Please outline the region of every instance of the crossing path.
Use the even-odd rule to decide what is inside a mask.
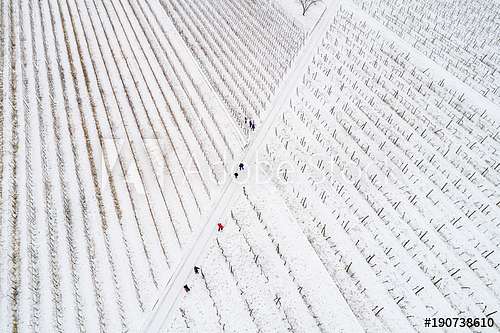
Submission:
[[[166,323],[173,317],[177,303],[184,291],[183,286],[193,272],[193,268],[202,257],[210,240],[215,237],[217,223],[227,210],[232,201],[241,190],[242,183],[233,177],[229,177],[226,181],[217,200],[213,203],[211,211],[207,217],[203,227],[196,231],[191,243],[186,246],[182,258],[167,283],[158,300],[148,316],[143,326],[143,332],[162,332]],[[264,119],[258,126],[255,136],[251,139],[249,144],[234,161],[235,172],[240,161],[249,166],[254,166],[256,159],[257,153],[265,142],[268,134],[282,113],[284,107],[294,92],[297,83],[303,76],[311,60],[319,46],[331,20],[339,8],[339,2],[331,2],[301,49],[281,83],[277,93]],[[254,168],[250,167],[249,172],[255,172]]]

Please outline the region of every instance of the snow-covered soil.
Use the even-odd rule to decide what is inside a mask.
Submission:
[[[343,2],[331,19],[329,28],[301,80],[295,83],[294,95],[282,105],[278,121],[273,125],[255,162],[254,174],[265,174],[245,181],[243,194],[230,204],[231,209],[219,218],[226,227],[215,235],[207,247],[205,256],[195,263],[204,274],[192,271],[185,283],[190,289],[175,308],[176,314],[163,326],[167,332],[198,331],[205,326],[211,331],[357,331],[381,332],[440,331],[424,327],[425,318],[435,317],[492,318],[496,324],[488,328],[455,328],[449,331],[495,332],[499,330],[499,203],[498,107],[472,90],[369,16],[347,2]],[[316,273],[308,277],[325,289],[335,286],[322,296],[335,298],[339,290],[344,300],[337,300],[335,310],[342,311],[346,302],[355,318],[346,313],[350,326],[333,313],[324,317],[314,312],[318,300],[303,310],[302,302],[282,300],[283,288],[296,281],[295,290],[285,293],[293,297],[304,291],[291,264],[306,259],[303,270]],[[286,239],[293,239],[293,246],[302,250],[300,254],[284,253]],[[317,271],[317,258],[327,273]],[[334,318],[335,327],[329,326],[327,318]],[[314,297],[312,291],[303,300]],[[315,327],[305,326],[313,320]]]
[[[371,25],[353,11],[345,9],[339,11],[310,67],[276,130],[274,142],[268,147],[269,157],[278,168],[285,197],[299,201],[302,206],[325,231],[325,237],[333,237],[327,243],[340,257],[349,272],[382,324],[393,330],[400,329],[401,322],[395,314],[401,313],[413,329],[422,330],[424,317],[492,317],[498,323],[499,259],[496,255],[499,245],[499,175],[495,167],[498,163],[497,123],[473,110],[482,106],[460,98],[462,92],[450,89],[441,78],[416,65],[408,55],[382,35],[378,27]],[[383,290],[392,300],[379,299],[378,290]]]
[[[499,26],[500,14],[500,3],[496,1],[480,0],[440,1],[432,0],[427,1],[417,0],[354,0],[361,8],[435,62],[440,64],[448,71],[490,100],[500,104],[500,30]]]
[[[418,332],[500,332],[500,107],[498,95],[498,3],[478,0],[449,2],[382,0],[331,0],[312,8],[306,19],[295,16],[292,4],[282,0],[150,0],[56,0],[50,1],[0,0],[0,332]],[[490,318],[492,327],[425,328],[425,318]],[[249,130],[249,119],[257,124],[255,131]]]
[[[164,13],[158,3],[129,1],[2,1],[2,50],[3,74],[2,123],[2,156],[0,246],[0,332],[137,331],[142,323],[143,313],[153,305],[179,259],[183,248],[210,210],[211,200],[218,195],[234,157],[242,149],[243,141],[231,118],[219,110],[214,93],[205,81],[179,35],[166,33],[157,12]]]
[[[255,122],[258,128],[281,79],[289,69],[295,55],[304,42],[306,35],[302,28],[289,18],[281,8],[271,1],[266,0],[248,1],[204,0],[159,0],[192,53],[210,83],[245,136],[250,135],[249,121]]]
[[[297,332],[308,332],[361,331],[361,327],[342,295],[297,222],[290,214],[284,201],[271,183],[245,185],[231,203],[231,209],[220,221],[226,226],[208,245],[204,256],[197,266],[201,268],[200,273],[191,275],[190,279],[186,282],[193,291],[186,294],[175,318],[166,329],[173,332],[194,331],[200,332],[206,329],[212,332],[223,330],[231,332],[283,332],[290,330]]]

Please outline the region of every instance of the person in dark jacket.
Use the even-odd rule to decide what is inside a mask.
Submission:
[[[190,289],[187,284],[183,286],[185,287],[184,288],[185,292],[189,292],[190,290]]]
[[[223,230],[224,229],[224,225],[222,223],[218,223],[217,225],[218,229],[219,232]]]
[[[196,266],[194,266],[194,270],[195,274],[198,274],[200,270],[200,268]]]
[[[244,170],[244,164],[243,163],[239,163],[239,170]]]

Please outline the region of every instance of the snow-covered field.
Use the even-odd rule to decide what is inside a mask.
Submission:
[[[178,31],[196,59],[203,72],[234,120],[246,136],[250,135],[247,121],[259,122],[265,115],[269,101],[275,93],[281,79],[290,67],[293,58],[305,40],[305,33],[295,22],[286,16],[284,10],[272,1],[183,0],[159,0]]]
[[[499,104],[500,100],[500,51],[499,47],[500,33],[499,23],[500,17],[500,4],[496,1],[479,0],[467,1],[431,1],[413,0],[409,1],[389,0],[353,0],[364,10],[428,57],[487,98]]]
[[[212,90],[205,82],[179,36],[167,33],[160,24],[165,15],[158,3],[127,1],[60,1],[2,1],[3,25],[5,29],[3,48],[2,161],[2,217],[0,227],[0,331],[102,331],[139,330],[145,310],[151,308],[181,256],[182,250],[209,211],[211,200],[216,197],[234,157],[242,148],[241,136],[226,113],[219,111]]]
[[[298,4],[279,0],[102,0],[0,0],[0,210],[0,332],[441,332],[500,332],[500,317],[500,61],[499,8],[496,2],[482,1],[326,0],[301,18]],[[483,318],[489,327],[424,327],[426,318]]]

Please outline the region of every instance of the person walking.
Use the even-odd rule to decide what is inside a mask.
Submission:
[[[251,127],[252,131],[256,131],[255,130],[256,127],[254,122],[253,121]]]
[[[190,290],[190,289],[187,284],[183,286],[185,287],[184,288],[185,292],[189,292]]]
[[[224,227],[225,226],[221,223],[219,223],[217,224],[218,230],[218,232],[223,231]]]
[[[244,164],[243,163],[239,163],[239,170],[241,170],[239,171],[244,170]]]

